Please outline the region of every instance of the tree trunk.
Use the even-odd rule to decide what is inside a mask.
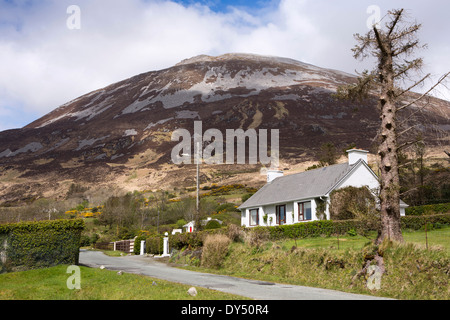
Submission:
[[[380,135],[381,140],[379,145],[378,152],[380,159],[380,203],[381,229],[377,241],[379,243],[386,239],[398,241],[403,241],[400,222],[400,204],[399,191],[400,187],[399,180],[397,148],[396,117],[396,112],[394,88],[394,72],[393,67],[392,54],[388,43],[384,43],[384,48],[379,66],[381,87],[381,93],[379,103],[381,118],[381,130]]]

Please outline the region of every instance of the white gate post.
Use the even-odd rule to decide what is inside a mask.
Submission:
[[[143,240],[141,240],[140,247],[140,255],[144,255],[145,251],[145,241]]]
[[[169,253],[169,246],[168,242],[169,238],[168,239],[168,234],[166,231],[165,236],[163,239],[163,256],[162,254],[163,258],[165,256],[170,256]]]

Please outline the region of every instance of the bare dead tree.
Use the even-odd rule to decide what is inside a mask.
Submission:
[[[379,131],[378,153],[380,164],[380,204],[381,228],[377,240],[378,244],[386,238],[398,241],[403,241],[400,223],[400,208],[398,158],[399,150],[413,142],[399,143],[398,136],[410,131],[410,127],[399,131],[400,125],[398,118],[398,112],[409,108],[412,116],[430,104],[427,100],[430,94],[450,73],[446,73],[431,88],[421,95],[412,95],[411,91],[423,85],[430,78],[432,74],[420,75],[420,71],[423,64],[423,58],[411,58],[416,51],[427,46],[421,45],[416,33],[422,28],[420,24],[410,22],[406,20],[404,9],[388,11],[384,19],[388,20],[383,27],[375,25],[366,35],[355,34],[355,38],[358,43],[352,50],[355,59],[364,59],[370,56],[377,58],[378,64],[374,70],[361,73],[356,84],[344,86],[338,89],[337,96],[345,99],[364,100],[372,94],[378,95],[378,106],[381,120]],[[413,80],[419,75],[419,80]],[[421,101],[426,101],[420,105]]]

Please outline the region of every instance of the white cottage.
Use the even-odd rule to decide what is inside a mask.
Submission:
[[[378,190],[379,186],[378,178],[367,164],[367,157],[368,151],[356,149],[352,149],[348,151],[348,162],[290,175],[284,176],[282,171],[276,170],[269,170],[267,177],[267,184],[259,190],[239,207],[241,211],[241,225],[249,227],[260,226],[270,226],[296,223],[321,219],[316,215],[318,203],[326,203],[324,212],[326,219],[330,220],[329,205],[329,194],[334,190],[350,186],[357,187],[365,186],[372,190]],[[400,207],[400,213],[404,216],[407,205],[401,200]]]

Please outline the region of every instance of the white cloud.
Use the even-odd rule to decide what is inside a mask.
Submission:
[[[41,116],[62,104],[85,93],[143,72],[169,67],[182,60],[200,54],[216,55],[231,52],[245,52],[283,56],[322,66],[350,72],[365,67],[352,58],[350,50],[355,43],[351,34],[358,32],[364,33],[367,16],[366,9],[370,2],[366,1],[347,3],[331,1],[285,0],[270,3],[271,10],[260,9],[254,11],[232,8],[224,12],[214,12],[204,5],[196,4],[185,6],[171,1],[115,0],[81,0],[76,2],[81,11],[81,30],[69,30],[66,25],[67,7],[73,3],[69,0],[51,0],[44,2],[24,2],[20,6],[5,5],[0,12],[0,114],[9,113],[0,122],[0,130],[18,125],[26,125],[31,119],[20,116],[24,114]],[[450,69],[448,44],[444,45],[437,31],[450,25],[445,15],[446,10],[433,10],[417,1],[410,1],[411,14],[424,19],[424,25],[430,24],[423,34],[432,49],[425,58],[434,72],[440,74]],[[383,11],[395,6],[395,2],[379,1]],[[18,115],[16,121],[10,121],[14,114]]]

